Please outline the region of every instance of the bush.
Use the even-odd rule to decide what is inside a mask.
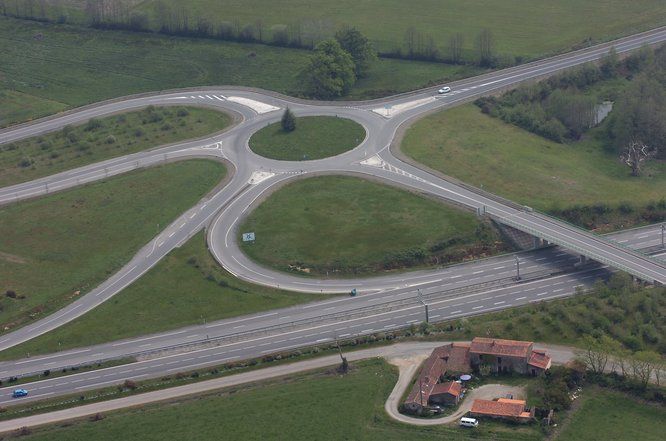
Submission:
[[[108,144],[112,144],[116,143],[116,137],[113,135],[108,135],[105,139],[105,143]]]
[[[177,111],[177,116],[180,117],[184,117],[189,115],[189,111],[185,108],[179,108]]]
[[[24,157],[19,161],[18,166],[22,168],[27,168],[33,165],[34,161],[30,158],[28,157]]]
[[[139,128],[135,130],[134,135],[134,136],[138,138],[143,136],[145,132],[140,128]]]
[[[17,297],[17,293],[13,290],[8,290],[5,292],[5,296],[9,298],[15,299]]]
[[[103,124],[101,120],[96,118],[91,118],[86,125],[84,129],[86,131],[93,131],[102,127],[103,127]]]
[[[125,380],[123,384],[123,388],[127,390],[133,390],[137,389],[138,385],[132,380]]]

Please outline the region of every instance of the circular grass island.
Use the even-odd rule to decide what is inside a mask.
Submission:
[[[350,176],[322,176],[298,180],[278,190],[252,212],[240,225],[238,239],[241,249],[255,262],[282,271],[319,277],[350,277],[383,273],[387,271],[438,266],[477,257],[489,256],[508,249],[492,226],[479,220],[471,213],[401,189]],[[255,231],[255,242],[242,242],[240,232]]]
[[[280,122],[272,124],[258,131],[250,137],[249,145],[252,151],[266,158],[290,161],[312,160],[325,158],[337,155],[353,149],[365,139],[365,129],[359,124],[349,119],[329,116],[297,117],[295,130],[288,132],[283,130]]]

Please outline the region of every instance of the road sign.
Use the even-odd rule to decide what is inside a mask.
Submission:
[[[255,241],[255,234],[254,232],[250,232],[248,233],[244,233],[242,234],[242,238],[243,242],[248,242]]]

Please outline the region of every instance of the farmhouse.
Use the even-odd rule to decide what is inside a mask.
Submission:
[[[550,367],[551,361],[544,351],[533,350],[533,342],[520,341],[477,337],[472,342],[470,349],[470,360],[472,369],[478,369],[480,365],[487,364],[491,366],[492,372],[499,373],[517,372],[523,374],[538,375],[542,373]]]
[[[435,405],[457,405],[464,392],[462,384],[457,382],[447,381],[446,376],[469,372],[472,369],[476,370],[483,365],[490,366],[492,372],[498,373],[511,372],[533,375],[539,375],[551,367],[551,359],[544,351],[534,349],[532,342],[485,338],[478,337],[473,339],[471,343],[454,343],[435,348],[429,358],[425,360],[418,377],[404,403],[404,408],[409,412],[418,412],[428,406]],[[519,418],[512,413],[512,417]]]
[[[534,417],[534,410],[530,411],[526,409],[526,402],[522,400],[509,399],[505,398],[501,398],[497,400],[486,400],[478,399],[474,401],[469,415],[476,417],[486,417],[510,420],[517,422],[526,422]]]

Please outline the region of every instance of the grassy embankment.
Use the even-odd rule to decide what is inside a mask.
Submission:
[[[269,125],[253,134],[249,142],[250,148],[256,153],[262,156],[274,159],[291,161],[310,160],[319,159],[337,155],[352,149],[362,142],[365,137],[365,130],[361,125],[349,119],[326,116],[318,117],[302,117],[296,118],[296,129],[291,132],[285,132],[279,122]]]
[[[77,167],[175,142],[199,137],[220,131],[229,126],[231,119],[227,114],[216,111],[192,107],[152,107],[142,110],[91,120],[79,126],[70,126],[60,131],[11,143],[0,144],[0,187],[39,178]]]
[[[560,441],[631,440],[652,441],[661,440],[666,429],[666,409],[662,406],[646,404],[621,393],[597,388],[584,389],[580,406],[571,417],[556,439]]]
[[[54,352],[58,350],[90,345],[172,329],[194,324],[307,302],[322,298],[322,296],[288,292],[254,285],[241,281],[222,269],[209,253],[205,245],[203,233],[199,233],[180,248],[173,251],[145,275],[108,301],[81,317],[47,334],[0,353],[0,359],[22,358],[27,352],[33,355]]]
[[[194,204],[224,178],[225,170],[221,164],[212,161],[194,160],[142,170],[45,197],[0,208],[0,292],[2,296],[0,307],[0,321],[2,328],[11,329],[32,319],[37,319],[69,302],[93,288],[125,263],[162,228]],[[15,296],[5,295],[6,291],[13,291]]]
[[[67,427],[50,427],[34,430],[34,435],[22,438],[28,440],[71,441],[92,439],[101,440],[122,438],[136,440],[161,439],[166,440],[195,439],[200,440],[237,439],[252,440],[256,439],[329,440],[349,439],[378,440],[431,439],[435,437],[456,440],[468,439],[470,432],[455,426],[415,427],[392,422],[383,410],[384,401],[397,381],[396,369],[380,359],[352,364],[352,371],[343,377],[330,370],[305,373],[282,380],[244,386],[182,401],[176,405],[152,405],[144,408],[108,414],[105,419],[93,423],[83,421]],[[536,427],[511,426],[487,421],[474,432],[479,439],[539,440]]]
[[[253,211],[240,227],[239,232],[256,232],[256,241],[242,243],[242,249],[253,259],[263,264],[280,270],[320,276],[344,276],[382,272],[387,270],[438,265],[464,260],[472,255],[480,256],[495,253],[505,248],[493,230],[475,219],[474,215],[409,192],[353,177],[326,176],[297,181],[286,186],[275,193]]]
[[[176,88],[209,85],[232,85],[260,87],[292,95],[301,95],[305,89],[298,75],[310,57],[310,51],[199,39],[177,38],[141,33],[102,31],[80,27],[46,24],[0,17],[0,51],[3,55],[0,77],[0,127],[46,115],[57,111],[128,94]],[[479,68],[397,60],[381,60],[373,65],[366,78],[357,82],[349,98],[373,97],[412,89],[475,74]]]
[[[663,199],[666,186],[666,162],[652,162],[640,178],[632,177],[629,168],[619,162],[615,156],[606,152],[594,129],[583,140],[569,144],[560,144],[543,138],[484,114],[476,107],[471,104],[431,115],[414,124],[408,131],[402,144],[402,151],[415,160],[443,173],[512,200],[541,210],[556,212],[575,205],[593,205],[601,203],[612,205],[627,203],[634,207]]]

